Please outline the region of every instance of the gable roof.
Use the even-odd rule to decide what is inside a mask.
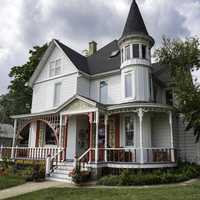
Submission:
[[[143,19],[137,4],[135,0],[133,0],[129,13],[124,30],[122,36],[123,37],[125,37],[132,34],[142,34],[148,36],[150,36],[149,35],[147,30]]]
[[[62,43],[59,40],[55,40],[55,41],[60,47],[73,63],[80,71],[87,73],[89,73],[88,65],[87,60],[88,59],[84,56],[75,51]]]

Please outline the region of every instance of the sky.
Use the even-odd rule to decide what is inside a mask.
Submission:
[[[10,80],[8,75],[11,67],[21,65],[27,61],[29,49],[36,45],[41,45],[52,40],[54,38],[58,39],[65,44],[81,53],[87,48],[90,41],[95,40],[98,44],[98,48],[100,48],[112,40],[117,39],[121,36],[132,0],[33,0],[1,0],[0,15],[0,95],[6,93]],[[200,36],[200,0],[136,0],[139,6],[149,33],[156,41],[156,47],[161,46],[161,39],[163,35],[172,38],[183,38],[193,36]],[[200,73],[195,75],[200,77]]]

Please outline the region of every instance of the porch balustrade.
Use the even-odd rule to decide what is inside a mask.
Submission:
[[[141,164],[141,160],[142,158],[144,162],[143,164],[154,164],[171,163],[175,163],[176,161],[175,153],[176,153],[175,149],[169,148],[145,148],[142,150],[143,156],[141,159],[141,150],[140,148],[99,148],[98,151],[98,156],[99,154],[98,161],[100,163],[113,163],[120,164],[118,163],[129,164]],[[76,160],[79,162],[84,166],[91,163],[95,163],[95,153],[96,149],[94,148],[90,148],[79,158]]]
[[[60,150],[60,148],[36,147],[35,148],[29,147],[0,147],[0,160],[4,158],[13,159],[20,159],[37,160],[44,160],[49,156],[53,157],[53,156],[57,155]]]

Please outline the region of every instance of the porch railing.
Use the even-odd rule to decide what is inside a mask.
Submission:
[[[99,148],[98,151],[98,162],[123,163],[147,164],[171,163],[174,163],[176,160],[176,150],[171,148],[144,148],[142,151],[143,156],[143,160],[141,160],[141,149],[139,148]],[[86,165],[84,164],[96,162],[95,161],[95,153],[96,149],[94,148],[90,148],[76,160],[84,166]]]
[[[56,155],[59,151],[59,148],[43,147],[0,147],[0,159],[6,158],[11,159],[21,159],[38,160],[44,160],[50,155],[51,157]]]

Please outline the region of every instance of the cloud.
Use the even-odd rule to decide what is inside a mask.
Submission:
[[[0,94],[5,92],[10,80],[8,76],[9,71],[12,66],[23,64],[27,60],[28,54],[28,49],[35,45],[40,45],[51,40],[53,38],[57,38],[71,47],[81,52],[87,47],[89,41],[94,40],[98,42],[98,46],[101,47],[112,40],[120,37],[127,17],[130,6],[132,0],[55,0],[8,0],[1,0],[0,15],[0,25],[5,28],[0,30]],[[200,31],[199,21],[200,13],[200,0],[195,0],[137,0],[149,32],[155,39],[158,46],[164,33],[167,37],[178,37],[182,38],[186,36],[195,35],[199,35]]]

